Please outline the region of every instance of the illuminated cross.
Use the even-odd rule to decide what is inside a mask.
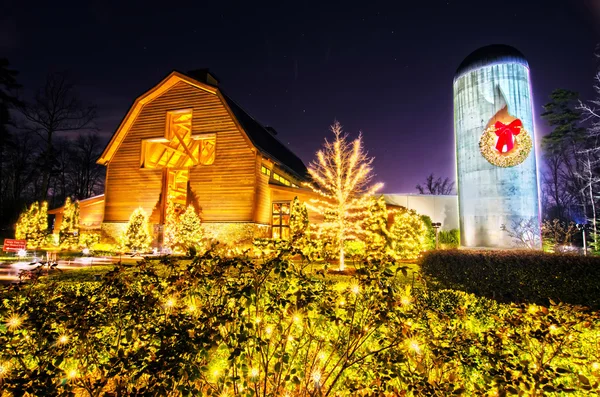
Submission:
[[[189,178],[189,167],[212,164],[215,160],[216,134],[192,134],[192,110],[187,110],[168,112],[165,134],[163,138],[142,139],[142,152],[141,167],[153,169],[158,168],[164,169],[163,196],[172,202],[185,206],[187,202],[187,185]],[[163,200],[161,222],[164,218],[164,213],[166,206],[166,200]]]
[[[192,114],[191,110],[167,113],[167,125],[164,138],[155,138],[142,140],[142,168],[167,168],[182,169],[201,164],[204,165],[209,165],[213,163],[215,158],[215,134],[192,134]]]

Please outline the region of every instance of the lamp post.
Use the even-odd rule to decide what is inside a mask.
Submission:
[[[441,223],[437,222],[436,223],[432,223],[432,226],[435,230],[435,236],[436,246],[436,250],[439,249],[439,242],[438,235],[438,231],[441,226]]]
[[[589,229],[591,225],[588,223],[583,224],[577,223],[579,224],[576,224],[577,229],[582,231],[583,245],[584,252],[584,256],[587,256],[587,247],[586,234],[586,230],[590,230]]]

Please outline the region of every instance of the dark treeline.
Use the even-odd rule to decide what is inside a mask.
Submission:
[[[18,72],[12,69],[7,59],[0,59],[0,227],[2,236],[10,236],[20,212],[33,201],[47,201],[50,209],[62,205],[67,197],[79,200],[103,193],[104,167],[97,165],[96,161],[105,146],[95,131],[94,124],[96,113],[95,107],[84,104],[79,99],[75,88],[66,74],[59,73],[48,75],[45,84],[37,89],[32,98],[23,98],[21,85],[18,80]]]

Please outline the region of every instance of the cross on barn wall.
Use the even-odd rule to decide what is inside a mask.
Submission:
[[[163,169],[163,182],[160,206],[161,210],[160,223],[164,223],[164,218],[168,199],[184,206],[188,204],[188,190],[189,168],[197,166],[210,165],[214,163],[216,151],[216,133],[192,134],[192,109],[187,109],[167,112],[165,134],[164,138],[143,139],[141,145],[141,167],[154,169],[159,168]]]

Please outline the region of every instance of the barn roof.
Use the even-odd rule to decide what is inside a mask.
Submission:
[[[291,150],[278,140],[268,128],[264,126],[250,115],[228,96],[223,95],[229,107],[244,130],[245,130],[253,144],[267,157],[271,158],[279,163],[302,179],[306,179],[308,174],[307,169],[305,165],[300,158],[295,155]]]
[[[278,163],[285,169],[301,179],[308,179],[307,169],[301,159],[275,137],[272,128],[264,126],[254,118],[221,90],[216,79],[204,81],[195,74],[174,71],[156,86],[136,99],[134,103],[98,160],[99,164],[105,165],[111,160],[144,104],[148,103],[166,91],[178,82],[183,81],[205,91],[219,96],[231,112],[251,143],[266,157]]]

